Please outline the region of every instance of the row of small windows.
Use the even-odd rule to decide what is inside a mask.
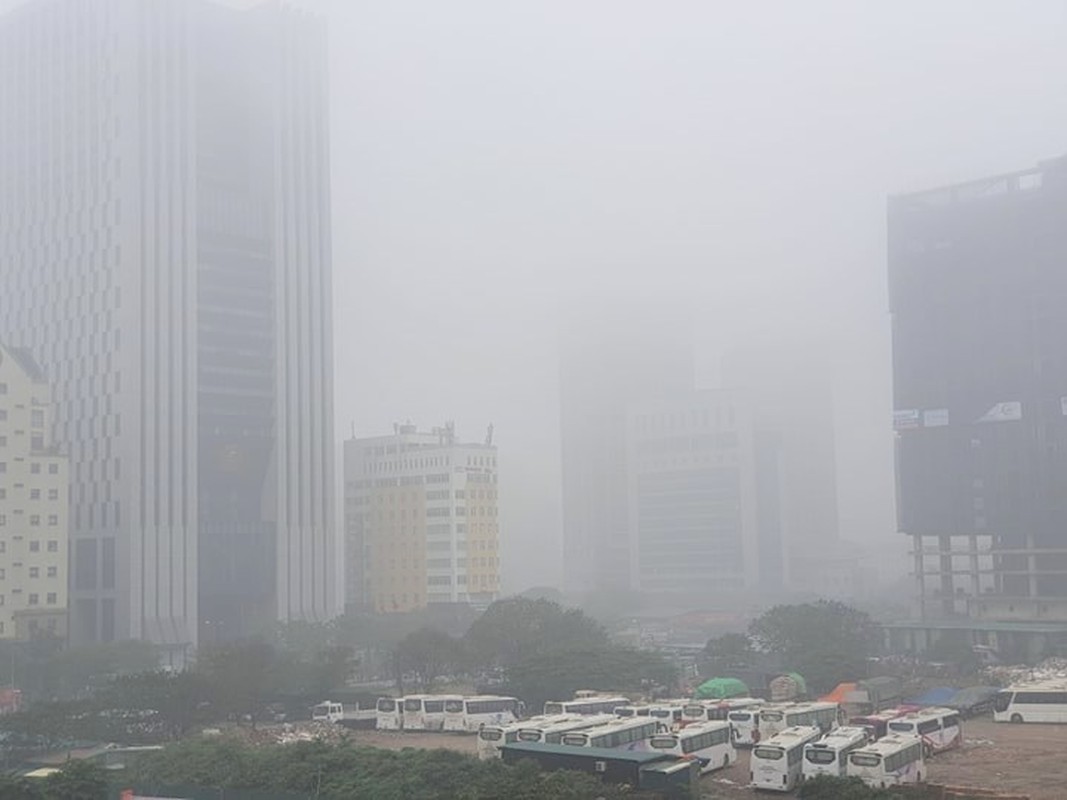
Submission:
[[[41,525],[41,515],[37,514],[29,515],[29,525],[32,527],[37,527]],[[47,522],[48,526],[57,526],[59,523],[59,517],[55,514],[47,515]],[[0,526],[7,526],[7,518],[6,514],[0,514]],[[20,511],[16,511],[16,513],[21,513]]]
[[[46,577],[53,578],[58,577],[58,567],[54,566],[49,566],[46,570]],[[29,567],[29,578],[40,578],[40,568],[35,566],[33,567]],[[0,580],[6,580],[6,568],[0,567]]]
[[[48,466],[48,474],[55,475],[59,474],[59,463],[50,463]],[[41,464],[36,462],[30,465],[31,474],[41,474]],[[0,474],[4,474],[7,473],[7,461],[0,461]],[[34,449],[41,449],[40,446]]]

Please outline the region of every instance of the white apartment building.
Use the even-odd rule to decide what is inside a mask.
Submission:
[[[67,612],[68,506],[68,461],[54,445],[51,438],[52,410],[50,390],[42,370],[27,351],[0,345],[0,639],[29,639],[44,635],[65,637]]]

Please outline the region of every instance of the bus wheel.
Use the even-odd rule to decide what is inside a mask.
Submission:
[[[1020,714],[1016,713],[1011,716],[1010,721],[1017,724],[1023,722],[1023,718]]]
[[[730,762],[729,756],[728,754],[724,754],[723,763],[723,768],[725,768],[729,766]]]

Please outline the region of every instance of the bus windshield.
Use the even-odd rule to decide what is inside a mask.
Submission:
[[[444,701],[438,700],[426,700],[424,703],[424,711],[427,713],[441,713],[444,708]]]
[[[449,700],[444,702],[444,710],[449,713],[462,713],[464,710],[464,704],[463,700]]]
[[[615,709],[615,714],[620,717],[631,717],[635,715],[637,709],[631,708],[622,707]]]
[[[853,753],[850,757],[850,761],[853,765],[863,767],[875,767],[879,765],[881,761],[881,756],[876,754],[866,753]]]
[[[564,707],[562,703],[558,702],[547,702],[544,707],[544,713],[547,715],[556,715],[564,713]]]
[[[737,722],[747,721],[752,718],[752,714],[747,712],[733,712],[729,714],[729,719],[733,721],[739,721]]]
[[[835,753],[831,750],[823,748],[817,749],[808,749],[805,753],[805,757],[810,763],[824,765],[832,764],[835,759]]]
[[[781,721],[783,717],[782,712],[778,711],[762,711],[761,714],[762,719],[772,722],[777,722]]]
[[[908,733],[914,731],[914,723],[908,722],[890,722],[888,726],[891,731],[900,732]]]
[[[776,747],[757,747],[753,752],[753,754],[756,758],[764,760],[780,760],[783,756],[783,749]]]
[[[997,712],[1005,712],[1009,707],[1012,700],[1013,693],[1005,691],[997,693],[994,699],[994,710]]]
[[[521,730],[517,735],[518,740],[524,742],[538,742],[542,736],[539,731],[525,730]]]
[[[498,741],[503,736],[502,731],[498,728],[482,728],[479,732],[479,738],[485,741]]]
[[[421,710],[422,706],[422,701],[419,699],[406,699],[403,704],[403,708],[405,712],[413,712]]]
[[[653,736],[649,741],[650,747],[657,749],[673,749],[677,744],[677,739],[673,736]]]
[[[377,702],[377,710],[384,712],[393,712],[396,708],[396,701],[388,698],[380,698]]]

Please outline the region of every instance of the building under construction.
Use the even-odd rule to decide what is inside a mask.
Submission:
[[[963,631],[970,642],[1020,657],[1057,651],[1067,644],[1067,226],[1067,159],[1057,159],[1024,171],[893,198],[889,202],[889,281],[892,324],[899,530],[913,538],[917,612],[912,622],[890,627],[896,646],[920,651],[947,630]]]

